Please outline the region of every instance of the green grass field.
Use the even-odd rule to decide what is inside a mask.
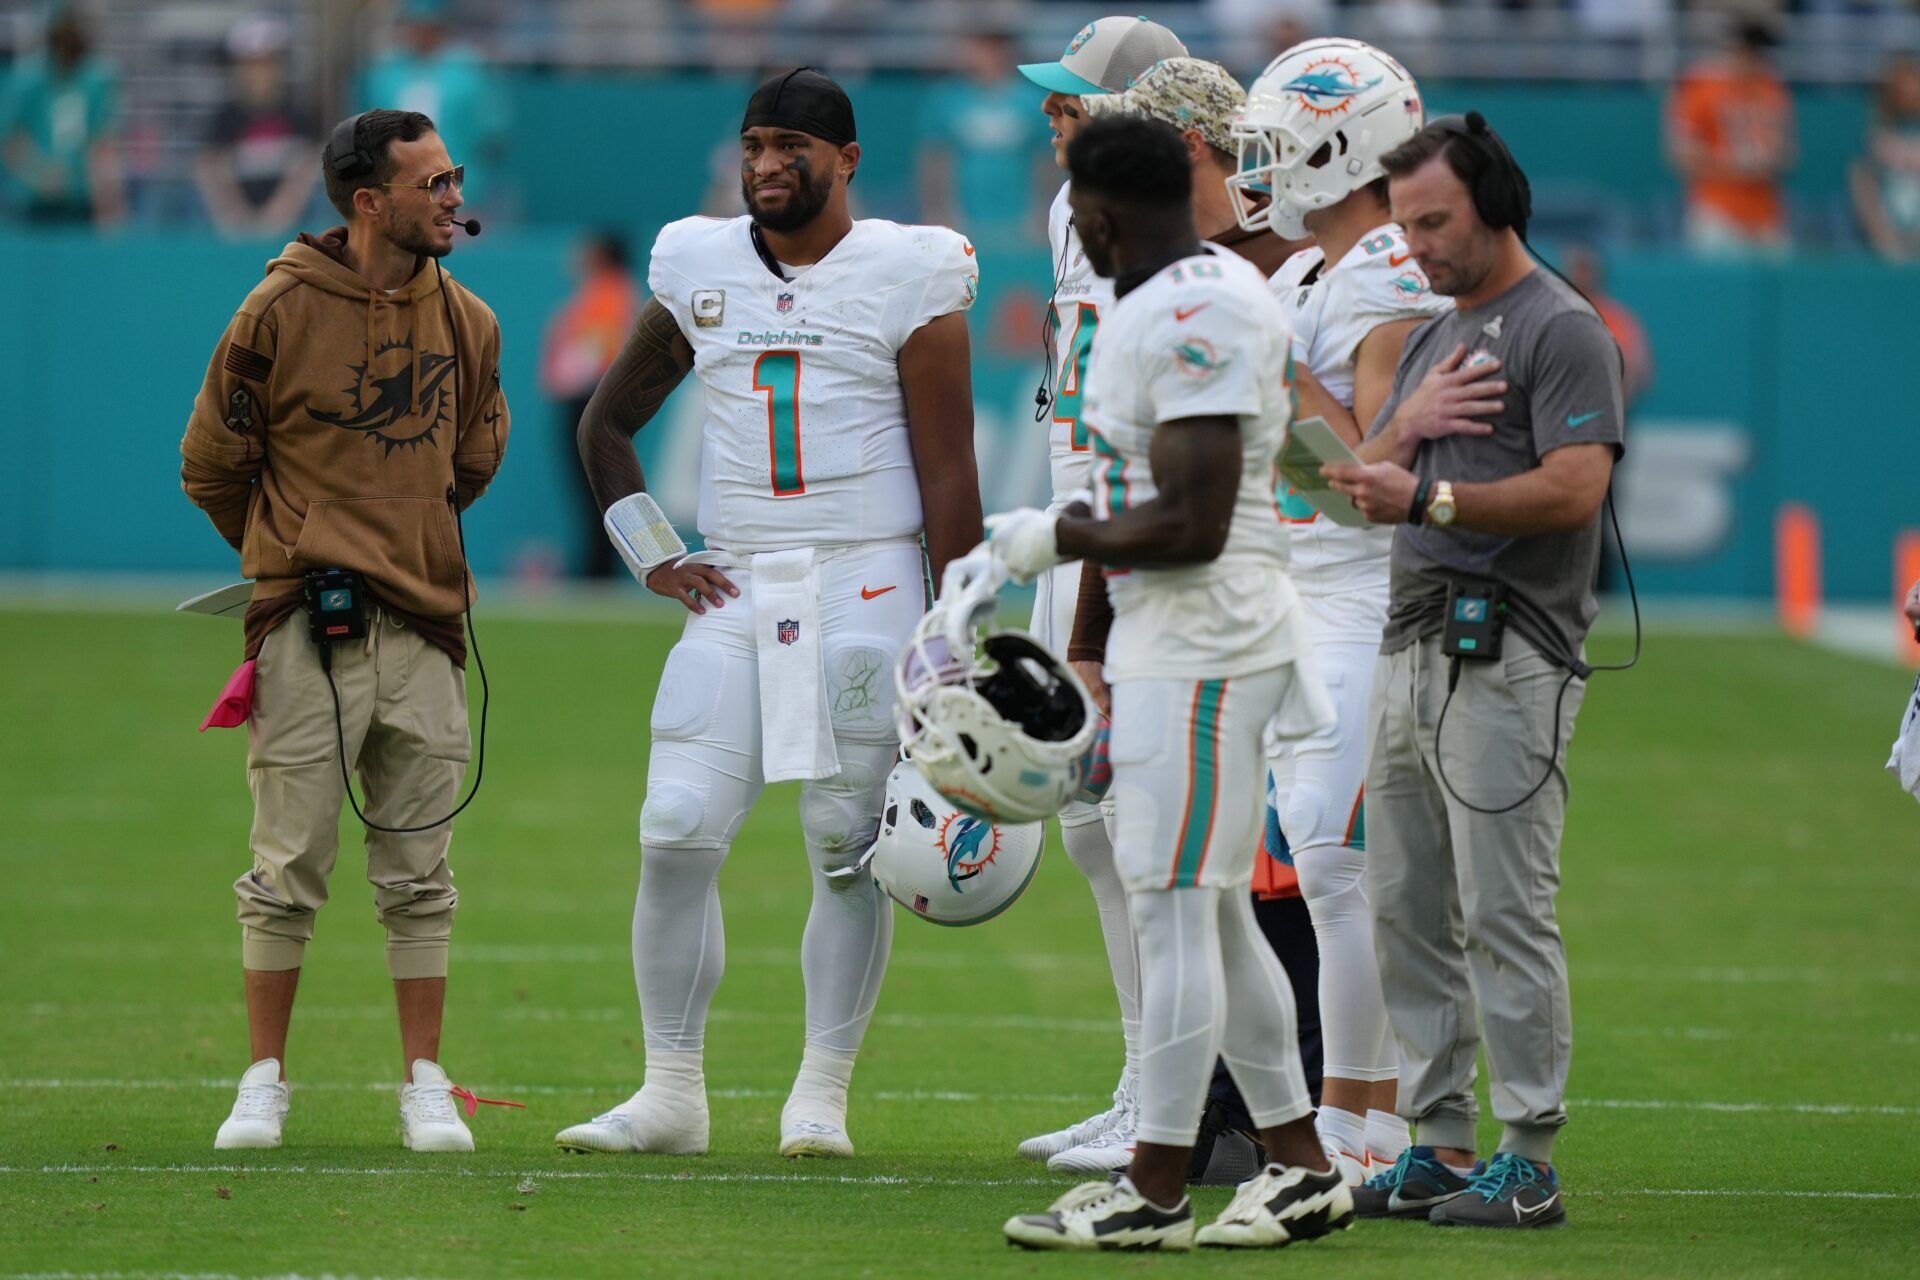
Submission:
[[[854,1087],[854,1161],[794,1166],[774,1155],[778,1111],[801,1047],[798,941],[807,894],[790,787],[771,790],[735,848],[723,882],[731,958],[708,1039],[714,1144],[706,1158],[564,1157],[553,1132],[627,1096],[643,1064],[627,948],[648,710],[672,621],[481,622],[496,695],[485,790],[454,840],[461,904],[443,1060],[457,1079],[528,1110],[482,1109],[472,1157],[416,1156],[400,1148],[392,1089],[399,1057],[378,927],[350,835],[303,981],[288,1058],[294,1104],[281,1150],[215,1153],[210,1144],[247,1059],[230,882],[248,866],[242,736],[193,730],[237,655],[238,628],[197,618],[0,611],[0,776],[5,778],[0,835],[0,1275],[466,1276],[1272,1274],[1340,1276],[1873,1276],[1920,1273],[1920,812],[1880,770],[1908,676],[1769,637],[1654,633],[1639,671],[1594,681],[1574,740],[1562,914],[1576,990],[1572,1120],[1558,1152],[1573,1222],[1564,1232],[1460,1235],[1415,1224],[1370,1224],[1281,1256],[1026,1256],[1002,1243],[1003,1218],[1043,1207],[1067,1183],[1012,1155],[1016,1139],[1096,1110],[1118,1064],[1119,1038],[1090,900],[1057,845],[1015,910],[973,931],[900,923],[889,982]],[[1210,1216],[1229,1192],[1196,1195]]]

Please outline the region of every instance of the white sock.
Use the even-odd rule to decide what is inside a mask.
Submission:
[[[725,967],[725,945],[717,878],[728,853],[725,848],[660,848],[643,844],[641,873],[632,925],[631,946],[650,1072],[656,1053],[691,1053],[696,1061],[703,1046],[707,1013]]]
[[[847,1096],[857,1054],[810,1043],[805,1046],[802,1063],[782,1114],[783,1127],[792,1115],[831,1123],[844,1129],[847,1109]]]
[[[1344,1109],[1322,1105],[1316,1114],[1315,1127],[1323,1146],[1337,1149],[1357,1158],[1366,1153],[1366,1117]]]
[[[812,882],[811,904],[801,944],[801,968],[805,992],[807,1044],[845,1051],[849,1056],[859,1048],[875,1008],[888,961],[893,933],[892,901],[870,876],[831,878],[826,872],[846,868],[870,845],[877,830],[884,794],[884,781],[897,755],[896,743],[872,744],[835,740],[843,766],[839,777],[803,784],[801,809]],[[808,816],[818,812],[854,826],[850,837],[843,824],[829,839],[820,834],[828,821]]]
[[[1294,850],[1295,867],[1312,922],[1319,958],[1319,1007],[1321,1012],[1325,1075],[1346,1079],[1367,1080],[1394,1070],[1398,1051],[1390,1034],[1375,951],[1373,913],[1365,891],[1365,852],[1351,847],[1323,844]],[[1348,1149],[1358,1155],[1360,1146]]]
[[[1137,1137],[1143,1141],[1173,1146],[1191,1146],[1195,1142],[1201,1113],[1226,1022],[1227,1001],[1219,942],[1219,889],[1188,887],[1139,893],[1131,901],[1142,960],[1142,1030]]]
[[[1114,864],[1113,845],[1102,810],[1078,804],[1069,807],[1061,823],[1062,842],[1070,860],[1087,878],[1096,907],[1119,1008],[1128,1068],[1137,1072],[1139,1065],[1140,1026],[1140,969],[1137,944],[1124,886]]]
[[[1446,1169],[1458,1176],[1464,1178],[1472,1177],[1474,1170],[1474,1165],[1457,1165],[1441,1162]]]
[[[1239,1089],[1251,1118],[1260,1129],[1287,1123],[1307,1116],[1313,1109],[1298,1048],[1296,1010],[1291,983],[1254,916],[1251,893],[1235,890],[1220,893],[1217,905],[1218,941],[1225,1003],[1219,1052]]]
[[[1394,1113],[1370,1108],[1366,1115],[1365,1130],[1366,1152],[1374,1162],[1389,1165],[1396,1161],[1411,1141],[1410,1127],[1406,1121]]]
[[[692,1104],[704,1109],[706,1102],[702,1051],[649,1050],[646,1054],[644,1083],[643,1088],[650,1100]]]

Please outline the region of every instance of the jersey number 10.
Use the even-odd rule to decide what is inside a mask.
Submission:
[[[805,489],[801,458],[799,392],[801,362],[798,350],[767,351],[758,357],[753,368],[753,390],[766,394],[769,444],[773,493],[776,497],[803,494]]]

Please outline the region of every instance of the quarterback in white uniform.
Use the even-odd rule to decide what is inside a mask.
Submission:
[[[1315,1135],[1287,977],[1253,917],[1250,885],[1261,820],[1262,733],[1301,737],[1330,724],[1334,712],[1308,661],[1308,640],[1286,572],[1287,535],[1273,489],[1292,409],[1286,319],[1259,271],[1233,253],[1200,244],[1190,212],[1191,170],[1181,136],[1161,122],[1125,117],[1092,121],[1069,147],[1072,209],[1089,257],[1117,288],[1086,378],[1088,428],[1094,448],[1095,514],[1018,511],[991,519],[988,551],[1019,581],[1068,558],[1103,563],[1115,615],[1105,654],[1111,692],[1116,854],[1139,944],[1142,977],[1140,1099],[1134,1156],[1126,1176],[1077,1187],[1044,1213],[1010,1219],[1007,1236],[1027,1248],[1189,1248],[1194,1244],[1275,1246],[1325,1233],[1351,1221],[1352,1198]],[[1244,1185],[1219,1219],[1196,1233],[1184,1182],[1217,1055],[1235,1076],[1271,1162]]]
[[[1059,1172],[1099,1172],[1125,1166],[1133,1139],[1139,1034],[1139,975],[1137,954],[1123,886],[1114,865],[1113,844],[1100,806],[1076,800],[1059,813],[1063,847],[1092,889],[1120,1010],[1126,1058],[1109,1109],[1076,1124],[1022,1141],[1018,1152]],[[1047,422],[1051,495],[1048,510],[1057,513],[1089,488],[1090,442],[1084,416],[1086,370],[1096,331],[1113,300],[1113,283],[1095,272],[1074,229],[1065,182],[1048,210],[1048,242],[1053,271],[1052,294],[1046,318],[1047,378],[1039,390],[1037,419]],[[1123,92],[1133,79],[1164,58],[1185,56],[1186,49],[1171,31],[1142,17],[1110,16],[1095,20],[1077,32],[1060,61],[1022,65],[1022,74],[1048,92],[1040,107],[1052,125],[1055,160],[1064,171],[1066,146],[1089,118],[1084,98]],[[1036,638],[1062,660],[1066,659],[1079,588],[1080,566],[1071,562],[1054,568],[1037,579],[1031,629]]]
[[[582,460],[602,509],[645,488],[629,439],[690,370],[706,393],[698,525],[708,549],[645,570],[648,589],[683,603],[692,615],[667,661],[654,703],[633,943],[647,1056],[644,1086],[625,1104],[557,1136],[560,1147],[586,1151],[704,1152],[709,1132],[702,1058],[706,1013],[725,964],[717,876],[739,827],[767,781],[801,780],[800,816],[814,892],[800,954],[807,999],[803,1062],[780,1123],[782,1155],[850,1156],[845,1101],[855,1055],[876,1002],[892,936],[889,901],[867,876],[832,877],[872,844],[896,747],[890,666],[925,607],[922,532],[934,572],[978,539],[980,523],[965,312],[978,288],[974,248],[954,231],[849,217],[845,187],[859,161],[851,104],[833,80],[806,67],[768,80],[751,98],[741,132],[745,217],[677,221],[658,235],[648,273],[653,299],[580,423]]]
[[[1433,292],[1388,212],[1379,157],[1417,132],[1425,121],[1416,84],[1391,57],[1356,40],[1320,38],[1283,52],[1255,82],[1235,127],[1243,159],[1233,186],[1272,194],[1271,202],[1239,201],[1242,225],[1292,236],[1310,232],[1316,244],[1292,256],[1272,278],[1271,287],[1289,316],[1304,413],[1319,413],[1354,446],[1386,398],[1407,336],[1419,323],[1452,305]],[[1387,611],[1390,526],[1341,527],[1289,491],[1280,500],[1292,536],[1291,572],[1312,637],[1316,666],[1337,706],[1337,724],[1305,741],[1274,744],[1272,801],[1313,920],[1321,960],[1319,1001],[1325,1057],[1322,1103],[1317,1120],[1323,1140],[1351,1186],[1363,1180],[1372,1162],[1392,1163],[1408,1143],[1407,1125],[1393,1113],[1397,1068],[1374,952],[1372,914],[1364,890],[1364,781],[1370,735],[1369,693]],[[1313,165],[1319,149],[1347,157],[1346,165]]]

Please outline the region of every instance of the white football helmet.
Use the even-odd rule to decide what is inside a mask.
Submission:
[[[1384,175],[1380,158],[1425,126],[1423,105],[1415,81],[1392,56],[1359,40],[1325,37],[1298,44],[1275,58],[1252,84],[1246,104],[1236,116],[1230,130],[1238,146],[1238,172],[1226,180],[1240,226],[1249,230],[1270,229],[1291,239],[1306,235],[1304,214],[1330,206]],[[1270,195],[1264,205],[1252,197]]]
[[[1082,789],[1089,750],[1095,738],[1097,713],[1080,678],[1028,634],[1013,630],[981,635],[1006,578],[1004,569],[983,553],[949,567],[941,598],[916,627],[896,663],[900,743],[938,793],[965,812],[998,823],[1030,822],[1053,816]]]
[[[972,926],[997,916],[1019,898],[1035,875],[1043,850],[1042,823],[998,824],[960,811],[940,795],[909,759],[901,761],[889,775],[879,835],[865,859],[865,868],[893,899],[927,921],[946,926]]]

